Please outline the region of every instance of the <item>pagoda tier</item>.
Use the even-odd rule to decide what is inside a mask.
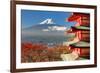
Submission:
[[[77,26],[85,26],[89,27],[90,25],[90,15],[85,13],[73,13],[67,20],[67,21],[72,22],[78,22],[74,25]]]
[[[78,52],[79,56],[79,57],[83,57],[89,59],[90,51],[90,44],[88,42],[80,41],[69,45],[70,49],[74,51],[76,50]]]
[[[86,13],[72,13],[72,15],[66,20],[71,21],[76,21],[80,19],[83,20],[90,20],[89,16],[90,18],[90,14]]]
[[[81,41],[85,41],[89,42],[90,40],[90,28],[89,27],[79,26],[72,26],[70,30],[66,32],[71,33],[75,33],[77,38]]]

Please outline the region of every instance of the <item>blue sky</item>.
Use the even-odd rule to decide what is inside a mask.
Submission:
[[[60,12],[56,11],[46,11],[32,10],[21,10],[21,20],[22,28],[25,28],[30,27],[34,25],[36,25],[45,20],[46,19],[51,18],[52,19],[54,23],[59,24],[61,24],[65,26],[66,25],[68,27],[72,26],[76,23],[74,22],[67,22],[66,20],[71,14],[71,12],[62,12],[58,11]]]

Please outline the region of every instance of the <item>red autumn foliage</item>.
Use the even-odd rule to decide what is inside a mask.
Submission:
[[[57,45],[53,47],[49,47],[46,45],[38,43],[22,43],[21,48],[21,62],[42,62],[55,61],[59,61],[63,60],[60,58],[60,54],[64,53],[68,53],[71,51],[69,51],[67,46],[65,46]]]

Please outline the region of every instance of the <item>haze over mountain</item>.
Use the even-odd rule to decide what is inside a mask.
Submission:
[[[64,43],[63,42],[68,40],[68,38],[72,38],[72,35],[74,34],[67,34],[66,31],[68,28],[65,26],[60,24],[56,24],[53,20],[54,19],[47,18],[49,19],[46,19],[43,21],[35,25],[35,23],[33,26],[22,29],[21,36],[22,34],[22,40],[21,38],[22,42],[30,42],[37,43],[35,42],[39,43],[52,44],[58,44],[56,43],[60,44]]]

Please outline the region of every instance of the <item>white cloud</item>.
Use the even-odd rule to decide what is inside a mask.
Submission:
[[[42,29],[42,31],[64,31],[68,28],[65,27],[57,26],[50,26],[46,29]]]
[[[42,29],[42,31],[51,31],[48,29]]]
[[[56,26],[51,26],[53,27],[48,27],[48,29],[54,31],[52,30],[61,31],[65,31],[66,29],[66,27]]]

